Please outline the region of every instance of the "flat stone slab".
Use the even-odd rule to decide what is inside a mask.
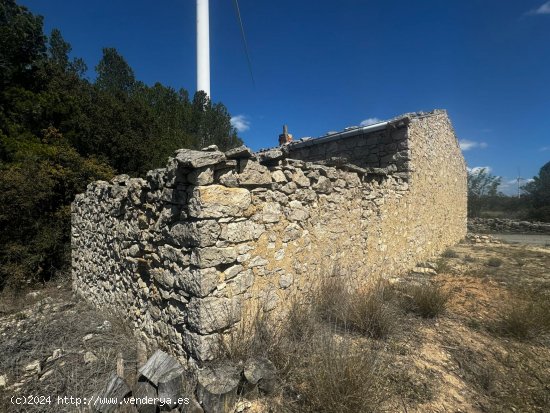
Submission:
[[[198,151],[186,149],[176,150],[176,154],[175,158],[182,167],[191,168],[197,168],[212,165],[214,165],[223,161],[226,159],[224,153],[217,151]]]
[[[229,150],[225,152],[225,156],[229,159],[243,159],[250,158],[254,157],[254,154],[251,149],[246,146],[243,145]]]
[[[184,369],[175,358],[160,350],[157,350],[139,370],[138,373],[156,386],[158,386],[159,382],[162,377],[170,374],[179,373],[184,374]]]

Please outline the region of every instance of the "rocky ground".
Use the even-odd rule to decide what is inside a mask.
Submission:
[[[445,311],[436,318],[425,318],[406,312],[398,313],[396,327],[385,338],[371,338],[355,333],[335,331],[338,336],[350,336],[356,349],[363,354],[375,354],[371,365],[360,365],[376,372],[376,397],[371,410],[383,412],[548,412],[550,404],[550,338],[548,326],[550,294],[550,247],[493,242],[492,237],[475,237],[449,250],[438,261],[420,267],[410,276],[391,280],[395,286],[413,282],[430,282],[450,294]],[[136,371],[136,345],[129,330],[116,318],[91,308],[73,297],[65,279],[15,296],[4,292],[0,301],[0,412],[77,412],[77,407],[56,405],[58,396],[85,397],[102,387],[122,356],[129,377]],[[309,385],[295,380],[292,391],[282,383],[280,392],[254,400],[241,400],[237,410],[250,412],[307,411],[299,388]],[[9,399],[13,396],[52,396],[53,405],[13,405]],[[335,371],[332,385],[319,389],[329,393],[337,385],[339,374]],[[306,375],[293,374],[306,382],[310,369]],[[281,382],[290,374],[286,371],[281,376]]]
[[[0,412],[66,412],[79,411],[75,406],[59,405],[57,397],[88,397],[102,387],[112,371],[116,368],[117,357],[125,360],[127,372],[136,371],[136,345],[130,330],[116,318],[92,308],[73,297],[68,280],[57,280],[39,289],[16,295],[4,292],[0,300]],[[11,397],[27,398],[18,400],[16,405]]]

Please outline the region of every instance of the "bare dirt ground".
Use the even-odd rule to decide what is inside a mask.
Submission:
[[[550,246],[536,245],[484,243],[480,244],[462,243],[440,258],[436,275],[410,276],[426,278],[450,293],[450,299],[444,313],[434,319],[425,319],[410,313],[401,313],[397,329],[385,339],[376,339],[359,336],[355,338],[357,345],[378,354],[378,369],[384,378],[381,401],[373,411],[386,412],[492,412],[550,412],[550,338],[544,315],[540,320],[528,312],[517,316],[533,328],[524,335],[502,330],[503,321],[509,320],[514,309],[528,308],[531,302],[550,303]],[[60,281],[16,297],[4,293],[0,298],[0,412],[71,412],[79,410],[68,406],[17,406],[10,403],[12,395],[86,396],[102,385],[110,373],[115,370],[117,353],[123,352],[125,360],[135,360],[135,344],[130,330],[114,317],[91,308],[72,296],[68,282]],[[242,411],[257,412],[279,411],[271,398],[241,405]]]
[[[386,411],[425,412],[550,412],[550,339],[547,325],[544,333],[528,338],[509,337],[498,330],[499,324],[510,309],[535,301],[550,301],[550,248],[545,246],[492,244],[462,244],[452,248],[457,257],[441,259],[439,273],[433,280],[449,291],[451,298],[444,315],[432,321],[412,320],[406,335],[394,337],[395,345],[404,347],[403,354],[396,354],[396,358],[409,372],[416,386],[426,386],[425,400],[411,400],[389,406]]]

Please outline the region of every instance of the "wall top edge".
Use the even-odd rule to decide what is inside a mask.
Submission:
[[[375,133],[388,128],[396,128],[407,127],[412,120],[446,114],[446,110],[438,109],[427,112],[416,112],[406,113],[386,121],[383,121],[367,126],[346,128],[345,130],[329,134],[315,138],[305,138],[283,145],[285,147],[290,150],[327,143],[333,141],[360,135]],[[259,149],[258,153],[260,153],[271,150],[272,148]]]

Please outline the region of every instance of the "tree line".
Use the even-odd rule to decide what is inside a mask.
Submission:
[[[149,86],[136,79],[133,70],[115,48],[104,48],[102,57],[95,69],[97,75],[94,81],[86,79],[87,67],[81,58],[71,58],[71,46],[56,28],[47,36],[43,28],[43,19],[12,0],[0,0],[0,288],[47,280],[67,268],[70,256],[70,204],[77,193],[84,191],[89,182],[100,179],[108,180],[120,172],[138,176],[151,169],[163,166],[170,155],[178,148],[199,148],[216,143],[222,150],[243,144],[230,122],[230,115],[223,103],[214,103],[201,91],[191,98],[185,89],[176,90],[158,83]]]
[[[520,197],[506,195],[498,191],[502,178],[493,175],[485,168],[476,169],[468,171],[468,217],[497,217],[523,219],[550,222],[550,161],[541,167],[539,174],[520,188]]]

